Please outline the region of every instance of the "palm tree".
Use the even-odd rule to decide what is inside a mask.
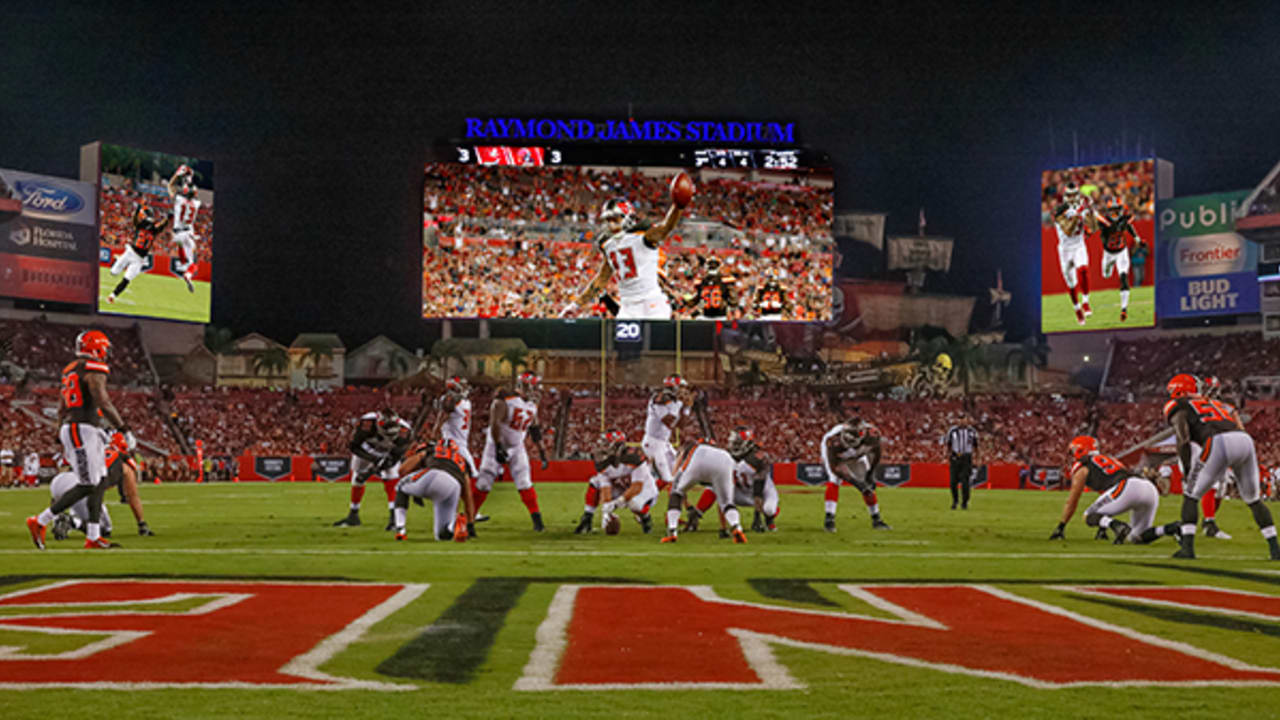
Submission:
[[[527,366],[529,352],[527,348],[522,346],[512,346],[502,351],[499,357],[501,362],[508,364],[511,369],[511,377],[514,384],[518,368]]]
[[[204,346],[216,355],[225,353],[231,350],[233,346],[234,338],[232,331],[228,328],[224,327],[206,326],[204,334]]]
[[[289,358],[287,350],[278,346],[273,346],[256,353],[252,359],[253,370],[256,375],[277,376],[285,373],[289,366]]]
[[[331,360],[333,356],[333,348],[330,344],[322,342],[312,342],[304,345],[306,351],[301,360],[302,364],[307,368],[307,374],[310,382],[314,385],[315,380],[318,368],[326,358]]]

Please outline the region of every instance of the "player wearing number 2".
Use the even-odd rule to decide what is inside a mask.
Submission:
[[[661,281],[661,246],[680,221],[683,208],[692,196],[676,194],[673,182],[672,202],[661,224],[645,227],[639,225],[634,206],[626,199],[616,198],[606,201],[599,216],[609,229],[598,245],[605,257],[596,276],[576,300],[563,310],[562,315],[569,315],[581,307],[593,303],[606,288],[609,280],[617,277],[620,307],[617,313],[618,320],[670,320],[672,313],[670,303]]]
[[[1225,402],[1200,395],[1196,378],[1186,373],[1174,376],[1167,385],[1171,398],[1164,408],[1164,415],[1176,433],[1178,458],[1183,468],[1189,468],[1184,481],[1184,495],[1181,514],[1182,526],[1180,537],[1181,548],[1173,557],[1194,559],[1194,543],[1200,498],[1209,489],[1215,486],[1229,467],[1234,472],[1241,499],[1250,509],[1263,537],[1268,543],[1271,560],[1280,560],[1280,545],[1277,541],[1277,531],[1270,511],[1262,500],[1258,464],[1254,443],[1244,427],[1235,408]]]
[[[525,446],[526,433],[538,448],[543,470],[547,467],[545,452],[541,444],[541,430],[537,422],[537,406],[540,377],[531,372],[525,372],[517,378],[514,389],[499,392],[490,406],[490,419],[479,469],[472,488],[476,512],[482,506],[505,465],[509,468],[513,482],[530,514],[534,530],[540,532],[545,529],[531,477],[531,469]]]

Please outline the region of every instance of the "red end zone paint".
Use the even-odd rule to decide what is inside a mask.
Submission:
[[[1253,592],[1228,590],[1205,587],[1073,587],[1068,589],[1084,594],[1115,597],[1149,604],[1202,610],[1222,614],[1233,614],[1268,619],[1280,619],[1280,598]]]
[[[9,686],[269,686],[390,689],[402,687],[327,676],[317,667],[358,637],[366,628],[421,594],[426,586],[337,584],[222,582],[71,581],[0,598],[0,607],[30,607],[30,612],[16,617],[0,617],[0,628],[73,635],[88,633],[86,648],[50,656],[34,656],[11,651],[0,654],[0,687]],[[165,612],[155,609],[158,603],[196,597],[206,601],[189,610]],[[80,614],[66,614],[76,604],[113,605],[117,607]],[[92,644],[102,633],[109,636],[108,642]]]
[[[848,592],[898,617],[893,619],[774,607],[719,599],[709,588],[691,587],[564,587],[558,592],[523,677],[515,684],[517,690],[710,687],[783,688],[804,687],[773,659],[769,642],[952,672],[1017,681],[1035,687],[1134,684],[1280,684],[1280,670],[1257,667],[1096,620],[986,586],[845,586]]]

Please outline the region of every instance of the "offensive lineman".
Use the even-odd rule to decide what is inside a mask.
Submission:
[[[772,462],[768,454],[755,443],[753,430],[744,426],[739,426],[734,429],[728,449],[735,460],[734,479],[734,504],[754,507],[754,514],[751,528],[753,532],[777,531],[775,520],[779,512],[779,496],[772,478]],[[685,530],[690,531],[696,530],[701,517],[715,502],[714,490],[708,489],[703,492],[695,508],[690,508]],[[728,537],[728,530],[722,530],[722,537]]]
[[[1118,198],[1112,198],[1106,207],[1104,214],[1098,221],[1103,250],[1102,273],[1103,278],[1110,278],[1114,271],[1119,274],[1121,306],[1120,317],[1121,322],[1127,320],[1127,309],[1130,293],[1130,245],[1124,234],[1130,235],[1135,243],[1141,242],[1141,238],[1132,223],[1132,217]]]
[[[132,219],[134,234],[110,269],[111,276],[118,276],[123,272],[124,277],[106,298],[107,303],[114,303],[136,277],[143,271],[146,261],[154,246],[157,235],[165,230],[169,222],[169,218],[157,218],[154,210],[150,207],[147,194],[143,193]]]
[[[574,532],[578,534],[590,533],[595,510],[602,507],[601,526],[606,525],[615,508],[625,505],[630,509],[646,535],[652,531],[651,505],[657,499],[659,491],[648,461],[639,453],[626,447],[626,435],[617,429],[602,435],[594,460],[596,473],[589,479],[584,502],[584,512]]]
[[[1099,453],[1096,437],[1078,436],[1068,445],[1074,461],[1070,471],[1071,487],[1069,495],[1065,502],[1060,521],[1050,539],[1065,539],[1065,527],[1075,512],[1080,496],[1086,487],[1098,493],[1098,498],[1084,511],[1087,526],[1101,528],[1100,533],[1109,528],[1115,533],[1114,544],[1141,541],[1152,527],[1158,509],[1159,493],[1153,484],[1112,457]],[[1126,511],[1130,512],[1131,524],[1114,518]]]
[[[366,480],[376,475],[381,479],[388,502],[389,518],[386,530],[392,530],[396,527],[394,514],[397,483],[400,477],[399,465],[411,442],[412,432],[408,422],[400,418],[390,408],[378,411],[366,413],[359,418],[348,448],[352,451],[350,503],[348,515],[332,524],[336,527],[352,527],[361,525],[359,510],[364,494]]]
[[[198,199],[193,180],[193,173],[190,167],[184,164],[179,167],[167,184],[167,190],[173,206],[172,227],[172,239],[181,249],[183,256],[183,271],[180,275],[186,284],[189,292],[194,293],[192,278],[196,265],[196,242],[194,224],[202,201]]]
[[[598,243],[605,260],[592,281],[561,313],[565,317],[594,302],[606,288],[610,278],[617,277],[620,306],[616,317],[620,320],[670,320],[672,313],[670,303],[661,280],[661,247],[680,221],[683,206],[677,205],[674,195],[662,223],[647,227],[639,225],[634,206],[627,199],[615,198],[605,201],[599,218],[606,223],[608,232]]]
[[[662,388],[651,396],[646,411],[645,431],[641,446],[645,456],[652,464],[657,473],[660,490],[672,485],[676,455],[671,442],[672,431],[676,429],[683,418],[688,414],[691,397],[688,383],[680,375],[674,374],[664,379]]]
[[[76,339],[76,359],[63,368],[60,392],[60,425],[59,436],[63,446],[63,454],[75,472],[76,485],[38,515],[25,519],[35,547],[44,550],[46,530],[56,515],[83,498],[88,498],[89,519],[86,525],[86,548],[104,549],[112,546],[102,538],[98,514],[104,492],[103,481],[107,473],[105,461],[105,434],[97,427],[99,413],[121,432],[130,451],[136,446],[136,439],[109,398],[106,389],[106,379],[110,369],[106,362],[111,343],[103,332],[96,330],[85,330]]]
[[[412,450],[401,464],[404,475],[398,482],[393,508],[393,518],[396,541],[406,539],[406,518],[410,497],[421,506],[426,498],[433,502],[435,539],[462,542],[474,534],[474,502],[470,487],[470,477],[467,461],[456,442],[444,436],[433,446],[423,443]],[[463,511],[458,513],[458,500],[463,500]]]
[[[881,455],[881,444],[878,430],[869,423],[856,418],[849,421],[838,424],[826,433],[821,442],[821,459],[828,478],[824,507],[824,531],[836,533],[835,520],[841,482],[847,482],[859,490],[871,515],[871,525],[874,530],[887,530],[892,528],[881,519],[873,474]]]
[[[476,472],[474,461],[469,449],[469,441],[472,413],[472,404],[469,396],[471,388],[468,382],[460,376],[453,376],[446,381],[445,386],[446,392],[436,400],[436,407],[440,414],[430,436],[432,438],[443,438],[453,440],[465,461],[469,477],[474,477]]]
[[[1086,317],[1093,314],[1089,304],[1088,255],[1085,239],[1087,234],[1098,230],[1098,222],[1096,214],[1086,206],[1078,185],[1073,181],[1065,186],[1062,202],[1055,209],[1053,216],[1058,239],[1058,250],[1062,275],[1068,288],[1078,324],[1084,325]]]
[[[700,442],[686,444],[680,455],[682,459],[670,492],[667,516],[667,535],[661,539],[661,543],[675,543],[678,538],[678,530],[685,494],[694,484],[705,484],[711,486],[714,491],[722,513],[735,543],[744,545],[747,539],[740,522],[740,514],[734,504],[734,474],[735,459],[728,451]]]
[[[1200,396],[1196,377],[1183,373],[1172,377],[1167,386],[1171,399],[1165,406],[1164,415],[1176,433],[1178,458],[1183,468],[1190,468],[1184,481],[1184,494],[1181,512],[1180,548],[1172,557],[1193,559],[1198,507],[1201,496],[1221,480],[1227,467],[1234,472],[1241,500],[1249,507],[1263,537],[1267,542],[1272,560],[1280,560],[1280,546],[1271,512],[1261,498],[1261,486],[1255,448],[1252,438],[1246,431],[1235,408],[1220,400]]]
[[[538,449],[543,471],[548,467],[542,440],[541,428],[537,423],[538,397],[540,377],[532,372],[524,372],[516,380],[514,390],[499,392],[490,405],[490,420],[478,473],[473,482],[472,493],[475,499],[475,511],[479,511],[493,487],[494,482],[502,475],[502,466],[507,465],[520,496],[530,514],[534,531],[541,532],[545,529],[531,477],[531,469],[525,445],[526,433]]]

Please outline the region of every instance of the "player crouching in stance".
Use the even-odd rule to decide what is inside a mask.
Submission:
[[[389,409],[367,413],[360,418],[348,447],[353,454],[351,461],[351,484],[349,514],[332,524],[336,527],[344,526],[351,527],[361,525],[359,510],[364,494],[366,480],[376,475],[382,480],[388,501],[389,519],[386,530],[394,530],[394,501],[396,494],[395,486],[400,476],[399,465],[411,442],[411,426]]]
[[[734,504],[754,507],[754,515],[751,528],[753,532],[776,531],[776,518],[779,512],[779,496],[772,478],[772,463],[767,453],[756,444],[752,430],[744,426],[739,426],[734,429],[728,448],[735,461],[734,478]],[[715,502],[716,497],[713,490],[705,489],[696,506],[689,509],[689,518],[685,527],[686,532],[696,530],[701,517]],[[727,528],[722,528],[722,537],[730,537]]]
[[[400,465],[404,474],[398,482],[393,507],[393,518],[396,541],[406,539],[407,510],[410,499],[422,506],[429,498],[434,509],[434,530],[437,540],[454,540],[461,543],[474,535],[475,506],[470,487],[470,478],[467,462],[456,442],[448,438],[442,438],[433,446],[423,443],[413,449]],[[463,500],[463,513],[458,513],[458,500]]]
[[[1074,461],[1070,471],[1071,487],[1069,495],[1065,502],[1060,521],[1049,540],[1065,539],[1065,527],[1075,513],[1080,496],[1086,487],[1098,493],[1098,498],[1084,511],[1087,526],[1099,528],[1098,536],[1104,539],[1108,527],[1115,533],[1114,545],[1128,542],[1148,542],[1166,533],[1176,533],[1176,524],[1156,529],[1152,527],[1158,509],[1159,493],[1155,486],[1137,473],[1131,471],[1121,462],[1099,452],[1096,439],[1091,436],[1078,436],[1071,441],[1069,448]],[[1131,524],[1114,518],[1125,512],[1130,512]]]
[[[875,487],[874,473],[881,456],[881,443],[878,430],[871,424],[856,418],[846,422],[838,424],[825,434],[821,443],[821,459],[828,478],[824,507],[824,531],[836,533],[835,520],[841,482],[847,482],[859,490],[871,516],[872,529],[892,529],[881,519]]]
[[[658,487],[649,463],[643,455],[627,447],[625,434],[616,429],[602,435],[594,459],[596,472],[589,480],[584,502],[584,512],[574,532],[580,534],[590,533],[596,508],[602,508],[601,527],[605,527],[616,509],[624,505],[629,509],[646,534],[651,533],[653,523],[649,509],[658,496]]]
[[[478,473],[471,488],[477,512],[482,506],[505,465],[509,468],[513,482],[530,514],[534,531],[542,532],[545,528],[538,504],[537,494],[532,482],[530,464],[525,445],[526,434],[532,439],[538,449],[543,471],[549,466],[541,442],[542,436],[537,417],[540,377],[532,372],[524,372],[517,378],[513,390],[499,392],[491,403],[489,427]]]
[[[733,478],[735,459],[728,451],[700,442],[687,444],[680,454],[681,459],[670,494],[667,515],[667,534],[660,542],[672,543],[677,541],[678,529],[686,492],[695,484],[706,484],[712,488],[735,543],[746,543],[747,539],[741,525],[739,512],[734,504]]]
[[[1208,489],[1217,485],[1228,468],[1234,472],[1241,500],[1249,507],[1262,536],[1268,543],[1271,560],[1280,560],[1280,546],[1271,512],[1261,498],[1261,486],[1254,442],[1244,427],[1235,408],[1228,403],[1200,395],[1196,378],[1186,373],[1174,376],[1167,385],[1171,398],[1164,408],[1164,415],[1176,433],[1178,458],[1183,468],[1189,468],[1185,479],[1181,517],[1180,549],[1173,558],[1195,558],[1194,543],[1200,498]]]

